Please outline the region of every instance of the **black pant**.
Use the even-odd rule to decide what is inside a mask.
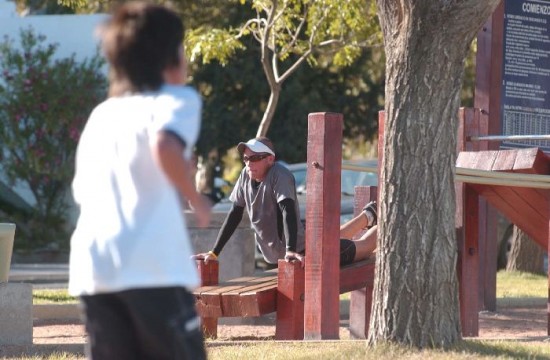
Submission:
[[[355,258],[356,252],[356,246],[353,240],[345,239],[340,239],[340,267],[353,263]],[[277,267],[277,264],[273,264],[273,268]],[[303,250],[302,255],[307,254]]]
[[[196,314],[194,296],[182,287],[168,287],[165,288],[136,289],[112,293],[100,294],[81,297],[88,340],[86,351],[89,358],[102,360],[109,359],[207,359],[199,319]]]
[[[345,239],[340,239],[340,267],[351,264],[354,261],[356,253],[356,247],[355,243],[351,240]]]

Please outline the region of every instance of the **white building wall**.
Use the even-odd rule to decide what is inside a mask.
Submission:
[[[21,17],[15,12],[15,3],[5,0],[0,0],[0,39],[7,35],[14,39],[18,39],[20,30],[31,27],[38,33],[46,36],[46,41],[52,43],[58,43],[59,46],[56,53],[58,58],[64,58],[75,54],[76,59],[81,60],[93,56],[96,52],[98,44],[98,39],[95,33],[96,26],[106,19],[107,14],[77,15],[42,15]]]
[[[2,41],[6,35],[14,40],[14,44],[18,44],[20,31],[31,27],[38,34],[46,35],[46,43],[57,43],[58,47],[54,57],[59,59],[69,57],[74,54],[76,59],[81,61],[85,59],[93,56],[97,53],[98,43],[98,38],[96,35],[96,27],[107,18],[107,14],[79,15],[48,15],[26,16],[22,17],[17,14],[15,3],[11,1],[0,0],[0,41]],[[20,184],[14,188],[15,192],[31,205],[36,204],[31,192],[27,188]],[[5,180],[0,164],[0,182]],[[105,73],[107,73],[107,67],[105,67]]]

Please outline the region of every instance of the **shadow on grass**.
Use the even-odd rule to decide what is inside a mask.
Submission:
[[[493,340],[465,340],[455,347],[454,346],[451,350],[455,352],[460,352],[476,356],[486,356],[502,358],[523,359],[550,359],[550,353],[548,350],[549,345],[548,338],[541,338],[540,341],[521,341],[515,340],[511,341]],[[536,345],[540,343],[540,347]]]
[[[31,345],[6,345],[0,346],[0,358],[16,358],[25,357],[23,358],[31,357],[31,358],[35,357],[39,359],[49,358],[60,359],[85,359],[84,344],[33,344]]]
[[[543,307],[546,306],[548,298],[544,297],[509,297],[507,298],[497,298],[497,307],[526,307],[539,306]]]

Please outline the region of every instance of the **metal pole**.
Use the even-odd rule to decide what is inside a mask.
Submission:
[[[468,141],[513,141],[536,140],[550,140],[550,135],[490,135],[486,136],[472,136],[468,137]]]

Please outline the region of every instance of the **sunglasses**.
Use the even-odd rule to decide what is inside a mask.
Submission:
[[[258,162],[264,159],[270,155],[268,154],[261,154],[257,155],[250,155],[252,156],[243,155],[243,161],[246,162]]]

